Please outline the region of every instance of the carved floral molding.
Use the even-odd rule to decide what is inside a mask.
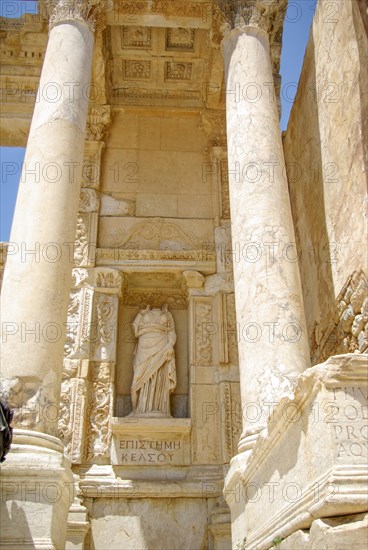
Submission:
[[[223,31],[224,32],[237,28],[242,28],[246,26],[255,26],[261,28],[267,32],[272,30],[275,22],[279,19],[281,23],[285,14],[287,3],[285,0],[217,0],[217,4],[226,21],[227,25],[224,26]]]
[[[101,0],[47,0],[47,6],[50,14],[49,25],[50,32],[54,26],[63,23],[81,21],[86,22],[91,31],[94,32],[96,28],[97,24],[100,20],[104,9],[104,2]]]

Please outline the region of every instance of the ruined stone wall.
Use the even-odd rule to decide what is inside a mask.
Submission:
[[[313,365],[336,353],[352,352],[358,349],[362,352],[368,347],[367,323],[368,310],[366,268],[367,264],[366,235],[367,231],[366,204],[367,169],[367,72],[367,37],[358,3],[348,0],[331,1],[319,0],[308,44],[298,90],[284,142],[284,146],[301,273],[308,332]]]

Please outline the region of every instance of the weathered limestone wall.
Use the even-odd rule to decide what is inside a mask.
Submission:
[[[92,511],[91,534],[96,548],[109,548],[119,550],[139,550],[146,548],[169,550],[176,548],[200,549],[207,548],[207,520],[210,508],[213,508],[213,502],[198,498],[188,498],[126,499],[101,499],[94,502]]]
[[[121,204],[121,214],[139,217],[160,217],[190,219],[194,218],[211,219],[213,214],[211,178],[202,179],[202,166],[205,160],[205,149],[207,142],[205,134],[199,131],[200,121],[199,113],[184,114],[170,111],[148,110],[142,114],[133,110],[117,110],[112,113],[112,122],[104,156],[102,179],[102,192],[119,201],[124,201],[125,207]],[[119,226],[118,220],[105,220],[104,216],[113,216],[118,205],[114,203],[115,211],[112,207],[113,201],[102,198],[100,238],[104,247],[105,231],[110,232],[112,224]]]
[[[313,364],[323,360],[332,354],[366,350],[368,343],[367,329],[368,311],[368,299],[363,303],[368,288],[364,272],[367,265],[367,249],[366,244],[367,220],[365,212],[367,177],[367,127],[368,100],[366,92],[368,84],[367,65],[367,38],[358,4],[349,0],[338,0],[333,3],[319,0],[308,44],[298,90],[284,142],[284,146],[297,243],[299,252],[306,317]]]
[[[112,106],[111,123],[101,156],[96,262],[96,267],[87,271],[101,288],[103,299],[108,299],[112,289],[119,289],[114,298],[119,307],[112,324],[107,313],[103,330],[111,340],[107,346],[115,349],[100,366],[96,359],[92,364],[93,391],[86,393],[94,423],[86,434],[88,453],[74,461],[74,472],[81,475],[81,489],[90,520],[89,544],[97,548],[230,548],[230,514],[222,498],[224,470],[234,453],[239,439],[241,421],[238,366],[235,339],[236,329],[232,266],[224,251],[225,244],[230,248],[228,185],[223,168],[226,162],[224,141],[213,139],[212,133],[224,135],[224,117],[221,111],[209,114],[197,110],[127,107]],[[132,416],[131,390],[136,342],[131,326],[141,306],[159,307],[166,302],[173,317],[177,339],[175,346],[177,384],[170,398],[172,418],[141,418]],[[86,474],[84,459],[92,465]],[[222,122],[221,128],[212,122],[213,118]],[[104,404],[98,404],[98,391]]]

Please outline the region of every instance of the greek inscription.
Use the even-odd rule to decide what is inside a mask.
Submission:
[[[183,442],[175,440],[144,440],[146,439],[129,440],[121,439],[119,442],[119,449],[123,451],[120,455],[121,459],[121,463],[138,464],[154,464],[175,463],[181,459],[181,452],[183,448]]]
[[[162,450],[181,450],[181,441],[160,441],[156,440],[152,441],[140,440],[120,440],[119,445],[120,449],[145,450],[149,449]]]

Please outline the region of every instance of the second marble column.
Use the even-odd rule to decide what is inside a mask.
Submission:
[[[256,24],[231,29],[222,41],[226,74],[226,104],[230,197],[237,320],[239,324],[239,358],[243,420],[243,432],[239,444],[239,452],[250,451],[272,408],[284,395],[291,395],[297,376],[309,366],[309,354],[297,255],[282,145],[278,112],[274,89],[268,34]]]

